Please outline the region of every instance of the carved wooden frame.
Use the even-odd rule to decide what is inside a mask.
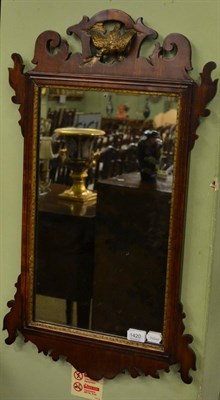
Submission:
[[[49,355],[56,361],[62,355],[76,368],[81,372],[85,371],[92,379],[112,378],[124,370],[128,370],[133,378],[142,373],[158,378],[160,369],[169,372],[169,366],[179,362],[181,378],[186,383],[193,381],[189,373],[190,368],[195,370],[196,357],[194,352],[189,346],[193,339],[191,335],[185,334],[183,322],[184,315],[180,301],[180,292],[185,209],[188,166],[188,155],[198,137],[196,133],[200,117],[209,115],[206,105],[215,96],[217,88],[217,80],[212,81],[211,73],[215,66],[214,61],[206,64],[201,75],[201,80],[199,85],[190,77],[191,63],[191,46],[187,38],[180,34],[169,34],[161,46],[157,41],[153,53],[148,59],[140,55],[142,42],[157,39],[157,33],[143,24],[142,17],[135,22],[129,15],[119,10],[105,10],[90,18],[84,16],[80,23],[67,28],[67,35],[76,35],[82,42],[82,53],[70,53],[67,41],[62,39],[58,33],[53,31],[46,31],[39,35],[36,41],[33,63],[36,67],[25,73],[22,58],[17,54],[13,54],[14,67],[9,69],[10,85],[15,91],[13,102],[20,105],[20,124],[24,138],[23,226],[22,233],[22,263],[21,274],[16,285],[17,291],[14,299],[7,304],[11,309],[4,319],[4,327],[8,332],[7,344],[13,343],[17,336],[17,331],[21,332],[25,340],[35,343],[39,351]],[[129,90],[165,93],[172,93],[180,97],[179,134],[177,153],[175,186],[170,235],[169,269],[167,279],[164,340],[162,345],[146,345],[130,343],[109,337],[64,327],[59,327],[49,324],[41,324],[34,321],[30,309],[31,288],[33,257],[33,227],[35,196],[35,184],[33,180],[35,166],[32,159],[36,159],[36,115],[38,107],[38,89],[45,85],[50,86],[60,85],[67,87],[71,86]],[[131,38],[122,50],[100,47],[91,44],[93,28],[108,36],[104,28],[107,22],[118,24],[119,32],[118,42],[124,32],[131,32]]]

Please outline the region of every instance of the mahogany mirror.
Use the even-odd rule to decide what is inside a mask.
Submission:
[[[9,69],[10,83],[15,92],[13,102],[20,105],[20,124],[24,139],[23,217],[21,274],[16,285],[17,291],[14,301],[9,302],[10,312],[5,316],[4,325],[9,335],[5,343],[13,343],[19,331],[42,351],[56,360],[62,355],[81,372],[86,372],[92,379],[110,378],[127,369],[133,377],[143,373],[157,378],[161,369],[168,371],[171,364],[179,363],[182,381],[191,383],[190,369],[195,369],[195,354],[189,346],[193,339],[191,335],[184,334],[183,313],[180,296],[189,151],[193,148],[200,116],[206,116],[210,113],[205,107],[216,93],[217,81],[212,82],[211,71],[216,67],[213,62],[205,64],[199,85],[188,75],[191,68],[191,47],[187,38],[180,34],[169,34],[161,45],[157,42],[152,54],[139,56],[143,42],[151,44],[157,37],[157,32],[146,26],[140,17],[136,22],[121,10],[105,10],[90,18],[84,16],[81,22],[68,28],[66,33],[80,39],[83,53],[70,53],[67,41],[54,31],[44,31],[36,40],[32,71],[25,72],[22,58],[13,53],[14,67]]]

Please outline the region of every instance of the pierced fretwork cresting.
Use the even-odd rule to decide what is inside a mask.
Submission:
[[[32,62],[36,65],[34,71],[57,73],[71,73],[90,74],[92,69],[92,73],[124,76],[124,70],[128,71],[132,64],[132,77],[146,77],[150,79],[174,79],[191,80],[188,72],[192,69],[191,64],[191,47],[187,38],[181,34],[173,33],[167,36],[164,41],[162,46],[156,42],[154,53],[147,59],[139,55],[141,46],[144,41],[157,38],[157,32],[149,28],[143,24],[142,18],[139,18],[135,23],[127,14],[121,13],[116,17],[116,13],[112,10],[103,13],[100,13],[91,19],[84,17],[80,23],[72,26],[67,29],[67,34],[71,35],[74,34],[81,40],[82,46],[82,54],[78,53],[70,53],[68,44],[66,40],[62,40],[59,34],[54,31],[46,31],[39,35],[36,42],[34,58]],[[98,57],[96,62],[87,62],[88,59],[93,58],[91,47],[92,28],[98,24],[106,22],[107,21],[112,21],[123,24],[127,32],[131,31],[136,32],[128,53],[129,57],[125,57],[121,62],[113,63],[102,63]],[[123,34],[119,34],[118,42]],[[102,36],[108,36],[111,33],[107,33]]]
[[[141,17],[135,23],[127,14],[120,12],[120,20],[117,21],[124,24],[127,29],[137,31],[136,37],[129,52],[129,57],[123,59],[123,61],[115,63],[102,63],[97,57],[97,62],[93,63],[88,63],[84,61],[92,57],[89,30],[98,22],[105,22],[107,18],[114,20],[116,14],[114,10],[110,10],[103,13],[98,13],[92,18],[84,17],[80,23],[72,26],[66,30],[69,35],[75,34],[82,41],[82,54],[78,53],[73,54],[69,52],[69,47],[66,40],[62,40],[59,34],[54,31],[46,31],[39,35],[36,41],[34,57],[32,61],[36,66],[31,72],[32,74],[39,73],[52,73],[56,75],[71,74],[71,75],[84,74],[87,76],[92,73],[95,74],[110,75],[125,76],[124,68],[129,71],[132,64],[132,77],[144,77],[145,79],[162,80],[177,80],[194,82],[188,73],[192,70],[191,61],[191,47],[187,38],[180,34],[175,33],[168,35],[164,41],[162,47],[157,41],[153,54],[146,58],[139,56],[141,45],[145,40],[157,39],[157,32],[145,26]],[[211,73],[216,67],[215,62],[210,62],[205,65],[201,74],[201,82],[194,85],[193,105],[195,110],[191,127],[191,133],[189,143],[189,148],[192,149],[195,141],[198,137],[196,131],[200,123],[199,116],[209,116],[209,111],[205,108],[215,95],[217,90],[217,79],[212,82]],[[23,74],[24,65],[20,54],[13,54],[12,57],[14,61],[14,69],[9,68],[10,76],[10,83],[17,94],[12,99],[15,103],[21,105],[20,109],[21,117],[20,124],[23,132],[24,131],[22,118],[25,99],[23,95],[25,91],[26,74]],[[16,88],[16,84],[20,78],[19,88]],[[21,91],[20,83],[24,87]],[[174,48],[175,54],[171,55]]]

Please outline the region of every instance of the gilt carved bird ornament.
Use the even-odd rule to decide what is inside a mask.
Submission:
[[[95,55],[86,59],[85,63],[93,64],[99,60],[107,62],[123,61],[130,48],[131,40],[137,32],[133,29],[121,31],[121,23],[115,23],[114,28],[110,31],[107,30],[102,22],[100,22],[93,25],[89,32],[91,36],[91,40],[94,47],[96,51]]]

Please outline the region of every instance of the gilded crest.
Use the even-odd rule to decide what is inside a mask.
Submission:
[[[83,62],[93,64],[98,60],[105,63],[108,62],[113,63],[117,61],[119,62],[123,60],[129,52],[132,40],[136,34],[136,31],[133,29],[125,30],[120,22],[116,22],[112,30],[108,30],[104,25],[103,22],[98,22],[93,25],[88,31],[91,37],[91,44],[93,47],[93,56],[88,58]]]

